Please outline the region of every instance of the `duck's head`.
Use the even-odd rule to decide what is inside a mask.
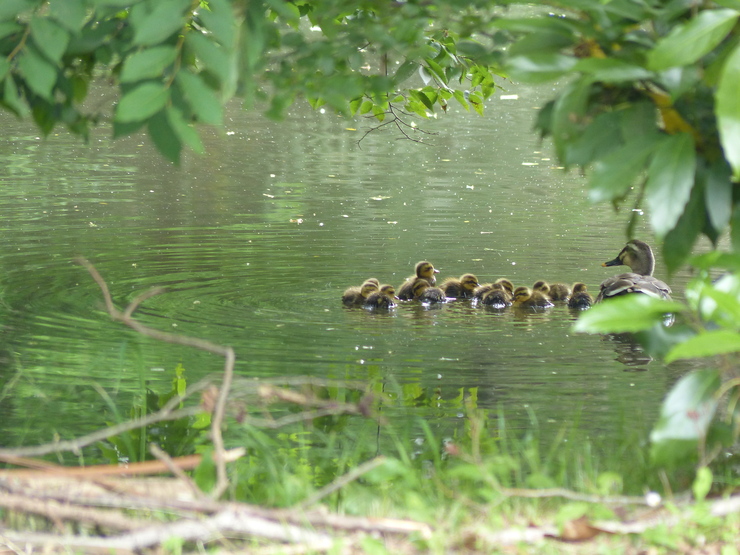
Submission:
[[[514,287],[513,283],[509,280],[505,278],[498,278],[500,279],[496,280],[495,284],[499,284],[505,290],[510,294],[513,294],[514,288]]]
[[[377,287],[379,288],[380,287],[380,283],[378,279],[376,278],[369,278],[363,283],[369,283],[373,284]]]
[[[387,284],[380,286],[380,287],[379,292],[394,299],[397,299],[396,295],[395,288],[393,285]]]
[[[415,273],[417,277],[428,279],[432,284],[435,279],[434,274],[439,273],[439,270],[435,269],[431,263],[427,261],[421,261],[416,264],[415,269]]]
[[[460,277],[460,282],[463,289],[471,292],[475,290],[475,288],[479,286],[478,280],[476,276],[472,274],[465,274]]]
[[[367,280],[361,285],[360,289],[360,293],[362,297],[366,298],[370,295],[375,292],[379,290],[378,284],[376,279],[372,278]]]
[[[427,280],[423,278],[416,278],[412,286],[411,290],[414,298],[418,298],[423,292],[431,286]]]
[[[573,284],[572,289],[573,294],[582,293],[583,293],[587,292],[587,288],[586,284],[581,282],[578,282]]]
[[[637,240],[631,240],[625,246],[616,258],[602,264],[604,267],[624,265],[629,266],[633,272],[641,275],[652,276],[655,265],[655,261],[653,253],[650,247],[647,243]]]
[[[543,292],[541,293],[548,294],[550,291],[550,286],[546,281],[542,280],[537,280],[533,285],[533,290]]]
[[[529,288],[525,286],[520,286],[515,289],[513,293],[514,301],[524,301],[530,298],[532,294]]]

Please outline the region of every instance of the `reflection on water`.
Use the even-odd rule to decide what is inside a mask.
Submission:
[[[148,300],[137,314],[148,325],[235,346],[238,372],[244,376],[307,375],[395,384],[413,398],[430,400],[404,416],[426,415],[442,424],[459,418],[460,406],[449,401],[474,391],[479,407],[504,410],[512,426],[527,424],[531,414],[557,428],[571,421],[577,412],[590,432],[609,433],[638,406],[647,425],[657,413],[657,403],[680,371],[650,360],[636,348],[612,338],[574,334],[569,330],[577,314],[560,305],[542,312],[487,309],[462,300],[431,308],[405,302],[391,312],[346,309],[339,300],[344,289],[371,276],[398,286],[421,258],[432,260],[442,278],[473,272],[483,283],[504,276],[519,284],[584,281],[593,292],[608,273],[600,262],[624,245],[624,218],[605,206],[588,206],[582,176],[556,169],[547,148],[530,131],[538,99],[536,91],[521,89],[518,101],[493,100],[486,119],[460,112],[427,124],[437,135],[433,147],[400,140],[389,133],[373,133],[356,145],[368,124],[298,109],[278,125],[234,108],[227,133],[205,130],[208,156],[186,156],[180,169],[167,164],[142,138],[111,143],[101,129],[88,148],[62,133],[42,142],[31,129],[6,116],[0,145],[0,203],[3,211],[0,285],[3,337],[0,347],[0,388],[13,381],[12,395],[0,401],[0,420],[8,443],[48,441],[58,431],[66,438],[108,422],[110,407],[103,390],[125,414],[143,383],[169,388],[172,367],[182,362],[192,380],[220,369],[211,356],[136,336],[100,313],[100,292],[84,270],[71,261],[82,254],[98,267],[120,307],[151,286],[165,286],[168,292]],[[685,276],[676,276],[670,285],[679,292]]]

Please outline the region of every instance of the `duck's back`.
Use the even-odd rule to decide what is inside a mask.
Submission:
[[[597,300],[599,302],[606,298],[614,297],[632,293],[639,293],[663,299],[670,299],[671,288],[663,281],[651,276],[629,272],[617,275],[607,279],[602,282]]]

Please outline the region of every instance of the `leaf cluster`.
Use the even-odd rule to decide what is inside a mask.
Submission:
[[[512,45],[505,51],[505,66],[513,79],[536,83],[559,80],[565,85],[541,111],[536,125],[542,135],[551,137],[562,165],[589,169],[589,199],[620,204],[633,197],[627,235],[645,207],[655,235],[663,241],[663,256],[670,271],[675,271],[689,256],[696,240],[702,233],[715,243],[722,233],[733,227],[733,241],[737,244],[738,189],[734,183],[740,176],[740,126],[740,102],[736,93],[740,85],[740,34],[737,23],[740,14],[738,2],[696,3],[675,1],[631,0],[595,2],[571,1],[545,3],[553,10],[545,14],[516,19],[502,17],[493,23]]]

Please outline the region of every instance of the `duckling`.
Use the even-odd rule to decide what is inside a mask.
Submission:
[[[510,299],[513,299],[514,286],[512,282],[506,278],[498,278],[494,284],[500,284],[510,297]]]
[[[399,288],[398,293],[398,297],[403,300],[408,300],[412,299],[411,289],[415,280],[419,278],[425,279],[430,285],[436,285],[435,273],[439,273],[429,261],[420,261],[415,266],[415,275],[408,278],[406,280]]]
[[[555,305],[539,290],[532,291],[527,287],[521,286],[523,287],[517,287],[514,291],[514,300],[512,306],[515,308],[549,308]]]
[[[493,283],[488,291],[484,294],[480,300],[480,303],[486,306],[489,306],[493,308],[500,309],[506,308],[512,305],[512,302],[508,292],[507,292],[502,284],[498,283]]]
[[[666,283],[652,276],[655,265],[654,255],[650,247],[647,243],[637,240],[630,240],[616,258],[601,265],[605,267],[623,265],[629,266],[633,272],[619,274],[603,281],[600,286],[600,291],[595,302],[600,302],[605,299],[632,293],[640,293],[663,299],[670,299],[671,289]]]
[[[347,306],[359,306],[365,303],[368,296],[379,289],[378,284],[378,280],[374,278],[370,278],[364,282],[360,287],[351,287],[346,290],[345,291],[342,297],[342,302]]]
[[[471,298],[476,288],[480,286],[476,276],[468,273],[463,275],[459,278],[447,278],[440,286],[446,297],[463,298]]]
[[[385,284],[379,287],[380,289],[370,294],[365,301],[364,305],[366,308],[379,309],[391,309],[397,306],[395,299],[398,299],[395,295],[395,288],[393,285]]]
[[[587,290],[587,286],[581,282],[573,283],[572,293],[568,301],[568,307],[572,309],[578,309],[582,310],[590,308],[594,301],[592,296]]]
[[[533,284],[532,289],[534,291],[538,291],[544,294],[545,296],[549,296],[550,290],[550,285],[546,281],[542,280],[538,280]]]
[[[447,298],[445,292],[439,287],[430,286],[428,287],[424,287],[422,292],[418,296],[418,300],[424,303],[442,303],[447,302]]]
[[[567,284],[561,283],[555,283],[550,285],[549,297],[553,301],[561,301],[566,302],[569,300],[571,293],[571,288]]]

